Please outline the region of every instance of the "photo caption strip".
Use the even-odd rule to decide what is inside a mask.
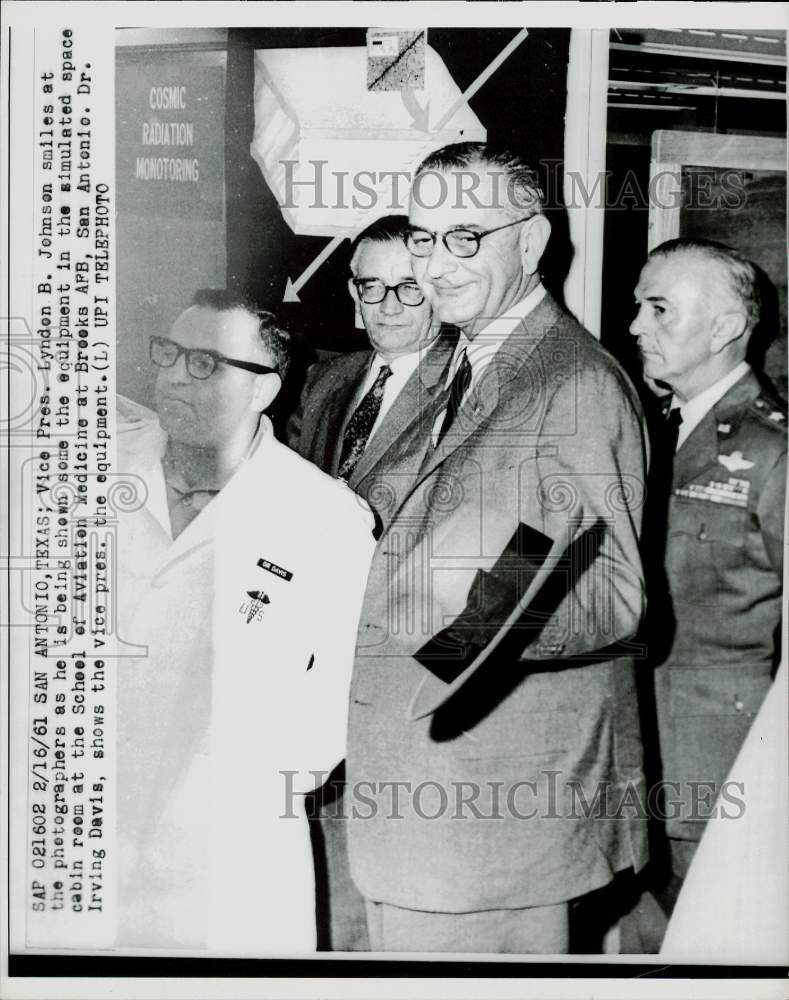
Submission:
[[[24,752],[21,745],[19,718],[13,729],[12,759],[27,766],[12,767],[12,871],[25,873],[25,881],[12,895],[12,940],[28,948],[111,948],[115,939],[115,683],[114,494],[120,486],[114,473],[115,402],[114,239],[114,74],[112,33],[62,27],[36,28],[33,35],[34,131],[31,168],[32,255],[28,269],[15,268],[13,330],[24,332],[13,347],[27,354],[25,379],[12,381],[12,395],[28,394],[27,419],[8,440],[13,502],[19,514],[10,552],[12,575],[12,713],[27,707]]]

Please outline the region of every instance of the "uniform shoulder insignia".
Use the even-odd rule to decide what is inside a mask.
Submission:
[[[751,413],[760,418],[760,422],[787,431],[787,404],[776,394],[763,391],[753,402],[751,406]]]

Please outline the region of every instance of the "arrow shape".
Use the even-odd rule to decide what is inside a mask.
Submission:
[[[424,108],[420,105],[415,96],[415,91],[404,88],[401,91],[401,97],[406,108],[413,119],[411,123],[412,127],[425,132],[430,130],[429,122],[430,100],[428,99]]]
[[[518,33],[450,108],[432,128],[437,132],[447,124],[464,103],[471,99],[489,78],[528,36],[528,31],[525,27]]]
[[[447,124],[455,114],[484,84],[502,64],[528,36],[528,30],[524,27],[513,38],[440,119],[432,127],[432,131],[437,132]],[[283,302],[300,302],[298,292],[324,262],[337,248],[346,237],[338,236],[332,239],[295,281],[287,279]],[[407,108],[414,118],[413,126],[423,131],[428,131],[429,110],[430,104],[429,99],[423,109],[418,103],[412,92],[402,89],[401,95]],[[413,101],[413,108],[408,102]],[[405,95],[410,93],[410,98]]]
[[[343,241],[347,237],[337,236],[332,239],[294,282],[288,277],[283,298],[283,302],[301,302],[297,293],[325,261]]]
[[[382,78],[388,73],[397,65],[398,65],[407,54],[426,34],[426,29],[422,29],[403,50],[399,52],[396,58],[388,65],[384,69],[374,81],[367,86],[368,91],[373,91]]]

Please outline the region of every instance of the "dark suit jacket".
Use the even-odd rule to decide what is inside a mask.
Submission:
[[[347,354],[313,365],[308,372],[299,407],[289,424],[288,443],[303,456],[331,475],[337,474],[342,446],[343,433],[357,393],[366,375],[374,353],[367,350]],[[456,333],[445,332],[424,353],[419,365],[403,387],[371,439],[349,480],[349,486],[365,498],[377,513],[386,515],[389,492],[386,471],[398,461],[397,443],[400,436],[417,421],[433,396],[442,386],[455,341]]]
[[[448,436],[434,449],[430,431],[447,400],[442,381],[388,450],[385,470],[362,473],[361,490],[377,498],[384,529],[374,557],[361,618],[351,697],[347,766],[352,874],[366,897],[407,908],[451,912],[544,905],[568,900],[608,883],[616,871],[645,863],[646,844],[641,746],[632,662],[611,651],[635,634],[643,612],[644,592],[638,547],[646,446],[638,399],[626,376],[603,348],[548,296],[507,338],[476,390],[470,391]],[[539,631],[514,629],[459,693],[429,717],[410,721],[409,706],[428,669],[414,655],[459,615],[481,611],[467,606],[471,594],[485,613],[491,594],[518,594],[523,553],[513,542],[521,525],[570,543],[595,522],[606,528],[596,558]],[[508,609],[493,600],[487,634],[496,635]],[[510,572],[494,580],[506,553]]]
[[[698,841],[719,785],[724,781],[771,682],[780,652],[787,433],[786,406],[779,398],[763,390],[752,372],[737,382],[693,430],[674,458],[665,563],[674,630],[669,650],[654,672],[663,779],[680,784],[679,794],[671,790],[675,814],[666,821],[669,836]],[[708,790],[694,794],[689,782],[708,782]]]

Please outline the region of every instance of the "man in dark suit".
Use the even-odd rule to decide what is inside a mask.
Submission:
[[[351,694],[347,764],[351,872],[366,901],[372,950],[561,954],[568,950],[569,901],[609,883],[617,870],[642,866],[646,857],[641,748],[632,663],[620,654],[640,624],[644,601],[638,542],[646,443],[636,393],[615,361],[544,289],[538,267],[550,233],[536,176],[517,156],[476,143],[460,143],[435,152],[419,167],[412,189],[408,243],[416,277],[439,320],[461,330],[446,377],[400,436],[377,486],[388,502],[363,606]]]
[[[630,331],[638,340],[645,376],[672,387],[664,405],[664,422],[655,438],[656,458],[666,451],[666,534],[651,524],[666,549],[658,554],[665,571],[665,592],[649,599],[661,615],[649,633],[653,664],[661,776],[666,785],[664,809],[672,878],[665,890],[641,902],[634,950],[657,951],[673,904],[709,817],[726,806],[725,797],[715,801],[772,680],[780,655],[787,430],[786,407],[777,395],[763,387],[745,360],[749,339],[759,319],[760,306],[755,266],[736,252],[711,241],[679,239],[664,243],[651,252],[634,291],[638,310]]]
[[[324,471],[344,478],[352,489],[364,496],[371,492],[370,502],[379,508],[378,518],[386,517],[387,491],[381,484],[402,429],[412,421],[444,373],[449,357],[448,338],[435,343],[439,328],[432,323],[432,309],[413,277],[411,258],[405,244],[408,228],[407,216],[393,215],[376,220],[356,237],[351,248],[349,291],[355,303],[357,325],[365,330],[371,347],[313,365],[308,374],[299,407],[289,425],[289,444]],[[321,792],[322,800],[316,808],[321,831],[313,829],[319,868],[326,864],[322,929],[329,932],[326,944],[334,951],[367,950],[368,940],[363,899],[351,881],[348,865],[341,769]]]
[[[432,308],[414,279],[410,255],[404,243],[409,228],[407,216],[393,215],[379,218],[359,234],[352,243],[348,287],[355,304],[357,326],[365,331],[372,348],[348,353],[310,367],[297,413],[289,428],[289,444],[325,471],[343,478],[356,489],[379,464],[442,373],[449,351],[431,352],[430,363],[417,375],[420,360],[424,360],[440,329],[432,323]],[[361,412],[350,424],[364,402]]]

